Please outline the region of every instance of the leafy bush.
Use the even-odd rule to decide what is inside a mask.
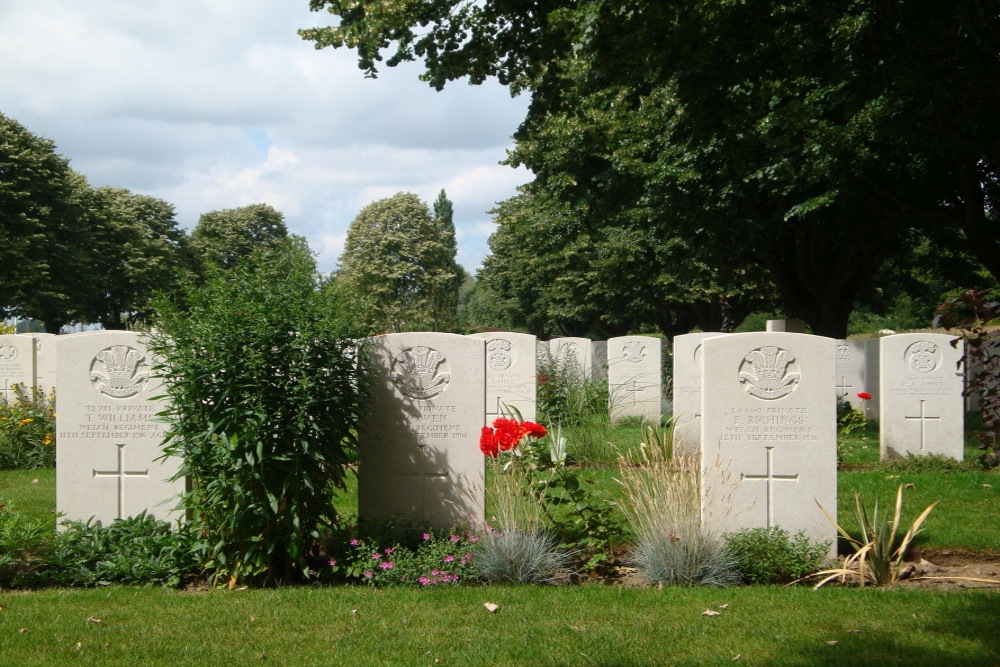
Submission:
[[[609,414],[609,398],[607,381],[587,380],[585,371],[590,369],[580,369],[576,358],[569,353],[562,355],[543,353],[538,360],[537,407],[539,419],[546,423],[567,426],[574,426],[583,423],[589,415],[598,415],[606,424]]]
[[[250,261],[228,271],[217,271],[203,284],[186,284],[181,305],[160,300],[158,329],[149,346],[159,358],[169,406],[163,415],[170,424],[164,451],[185,461],[178,475],[187,476],[191,487],[181,501],[198,531],[198,552],[215,582],[269,584],[306,579],[319,567],[319,536],[336,521],[333,496],[345,487],[346,462],[356,446],[355,429],[359,413],[359,378],[355,362],[357,352],[344,316],[328,290],[320,290],[314,260],[301,239],[293,239],[278,247],[261,251]]]
[[[829,552],[829,545],[812,541],[801,531],[792,536],[785,530],[778,527],[745,529],[726,535],[727,547],[735,568],[745,582],[752,584],[783,584],[803,578],[821,567]]]
[[[35,582],[35,573],[41,565],[54,534],[54,518],[48,519],[31,518],[23,515],[16,511],[7,500],[0,498],[0,586],[16,587]]]
[[[189,532],[172,530],[169,523],[157,519],[144,513],[128,519],[117,519],[106,527],[97,522],[64,522],[65,530],[57,535],[40,576],[41,581],[50,585],[65,586],[95,586],[113,584],[179,586],[184,576],[195,572],[197,567],[192,548],[192,540]]]
[[[56,450],[55,443],[55,393],[48,395],[37,387],[30,390],[16,383],[13,388],[15,398],[11,403],[6,396],[0,396],[0,470],[25,469],[51,467],[55,465]]]

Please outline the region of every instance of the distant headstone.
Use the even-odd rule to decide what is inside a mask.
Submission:
[[[178,495],[184,491],[184,480],[168,481],[180,468],[180,459],[159,460],[166,427],[156,416],[164,407],[162,400],[153,399],[161,393],[161,380],[152,373],[153,359],[138,334],[131,332],[108,331],[65,335],[57,337],[58,406],[57,413],[57,510],[71,520],[86,520],[92,517],[106,525],[115,519],[135,516],[143,511],[161,520],[179,520],[182,514],[175,509]]]
[[[964,373],[959,363],[963,353],[962,343],[953,348],[954,336],[944,334],[916,333],[880,337],[880,452],[883,460],[905,456],[909,454],[920,455],[936,454],[960,460],[964,459]]]
[[[537,391],[536,337],[529,334],[509,332],[474,333],[471,337],[485,339],[486,369],[486,413],[487,423],[504,414],[504,406],[516,408],[524,420],[534,421],[536,417]]]
[[[590,377],[593,355],[592,341],[586,338],[572,337],[562,337],[549,340],[549,347],[551,362],[568,375],[582,379],[589,379]]]
[[[806,333],[806,323],[800,319],[780,319],[776,320],[766,320],[766,332],[778,332],[801,333]]]
[[[656,337],[644,336],[626,336],[608,339],[607,344],[608,359],[607,368],[611,419],[615,419],[627,416],[641,417],[655,424],[659,424],[662,393],[662,340]]]
[[[816,503],[835,516],[837,506],[835,358],[836,344],[833,339],[810,335],[786,333],[742,333],[708,338],[703,341],[702,450],[702,483],[703,521],[712,521],[711,527],[726,532],[747,528],[778,526],[792,533],[803,531],[810,539],[831,542],[831,555],[835,555],[836,531],[825,518]]]
[[[591,346],[591,362],[589,375],[589,379],[596,381],[601,381],[608,378],[609,352],[607,341],[592,341]]]
[[[56,388],[56,374],[57,336],[53,334],[37,332],[33,332],[28,335],[35,339],[36,347],[36,374],[35,385],[41,388],[46,394],[50,394]]]
[[[873,397],[865,401],[864,412],[866,419],[878,421],[879,417],[880,396],[879,375],[879,361],[880,345],[879,338],[865,340],[865,374],[864,391]]]
[[[836,375],[837,397],[838,402],[846,402],[856,409],[864,411],[866,402],[857,395],[865,391],[865,341],[838,339],[836,343]]]
[[[701,373],[702,343],[707,338],[724,335],[716,332],[699,332],[675,336],[672,342],[673,374],[673,414],[675,421],[673,440],[675,453],[691,456],[700,456],[701,448],[701,411],[702,377]]]
[[[485,520],[485,458],[478,446],[481,429],[485,424],[486,376],[485,341],[479,338],[443,333],[399,333],[372,337],[367,353],[371,377],[370,394],[359,435],[359,515],[364,519],[406,518],[412,522],[445,529],[460,524]]]
[[[31,337],[23,334],[2,334],[0,338],[0,394],[11,403],[17,398],[12,387],[16,384],[27,390],[30,396],[31,388],[35,385],[36,369],[36,353],[34,341]]]

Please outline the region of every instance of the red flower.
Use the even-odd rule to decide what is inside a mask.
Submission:
[[[541,374],[537,376],[537,381],[539,385],[543,385],[547,384],[550,380],[549,376],[545,374]]]
[[[515,420],[501,417],[493,421],[493,426],[496,432],[495,437],[501,451],[508,451],[518,445],[523,436],[521,424]]]
[[[498,443],[494,435],[493,429],[488,426],[484,426],[481,431],[480,444],[481,451],[487,456],[495,459],[499,454],[499,450]]]
[[[865,392],[858,392],[857,397],[864,400],[868,400],[872,398],[872,394]]]
[[[527,421],[521,423],[521,426],[524,430],[526,435],[536,438],[542,438],[547,434],[547,430],[543,425]]]

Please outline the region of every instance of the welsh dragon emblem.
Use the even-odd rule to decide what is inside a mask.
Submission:
[[[149,378],[149,371],[139,369],[145,356],[136,349],[123,345],[114,345],[97,353],[91,367],[90,378],[98,392],[114,398],[130,398],[143,390]]]
[[[767,400],[777,399],[793,392],[800,379],[800,373],[790,371],[789,366],[795,359],[791,353],[775,346],[764,346],[748,353],[744,358],[739,374],[739,381],[745,384],[746,391],[753,396]]]

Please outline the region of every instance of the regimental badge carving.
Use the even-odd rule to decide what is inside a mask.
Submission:
[[[18,356],[18,349],[13,345],[6,343],[0,345],[0,360],[5,361],[10,361],[14,359]]]
[[[558,348],[558,355],[563,356],[579,356],[580,350],[579,345],[574,342],[560,344]]]
[[[91,365],[90,378],[95,388],[100,393],[115,398],[129,398],[138,394],[144,389],[150,375],[143,362],[145,358],[140,351],[125,345],[115,345],[98,352]]]
[[[495,371],[503,371],[509,369],[513,363],[512,343],[504,339],[492,339],[487,342],[486,346],[487,364],[489,368]]]
[[[837,348],[837,356],[838,360],[845,363],[851,360],[851,350],[850,346],[843,344],[839,344]]]
[[[645,359],[647,355],[646,344],[639,341],[630,341],[623,346],[622,354],[625,360],[634,363],[638,363]]]
[[[910,369],[915,372],[923,374],[930,373],[938,368],[942,360],[942,356],[937,344],[929,341],[918,341],[909,346],[904,355]]]
[[[793,356],[790,352],[775,346],[764,346],[748,353],[740,365],[739,381],[745,384],[746,391],[753,396],[767,400],[777,399],[792,393],[800,382],[800,372]]]
[[[403,395],[416,399],[427,400],[441,395],[448,387],[451,377],[450,370],[445,358],[436,350],[426,346],[415,346],[401,352],[394,358],[390,375],[392,381]]]

